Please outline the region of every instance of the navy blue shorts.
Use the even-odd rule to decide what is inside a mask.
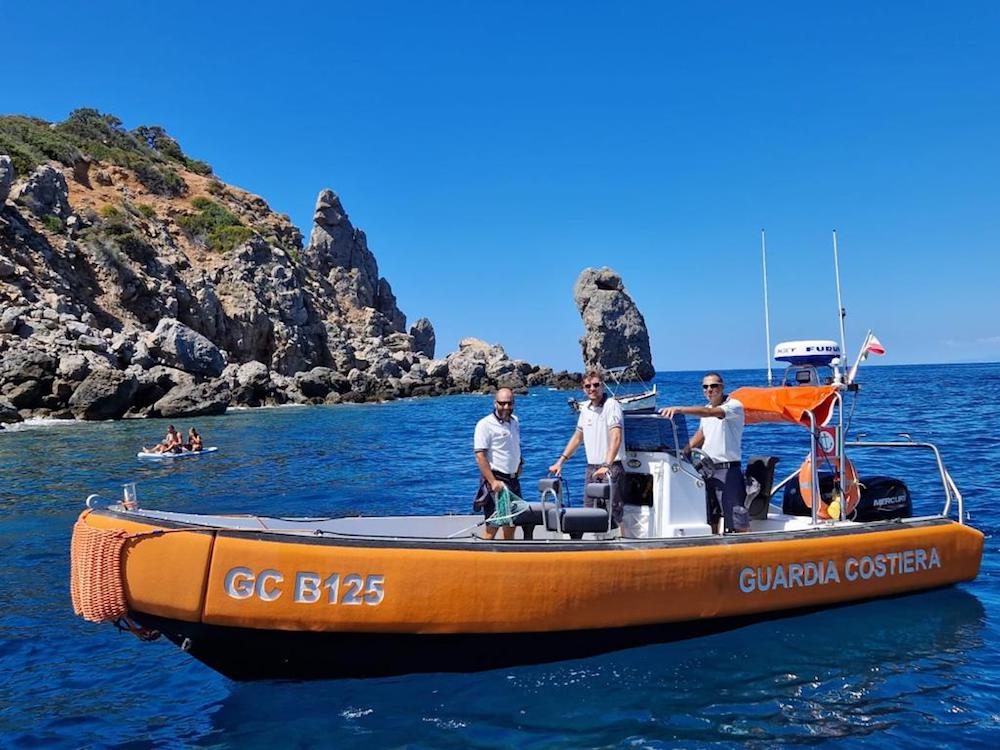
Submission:
[[[496,510],[495,498],[493,493],[486,480],[481,480],[473,505],[474,510],[482,510],[486,519],[494,514]],[[510,492],[522,498],[522,493],[519,479],[498,471],[494,471],[494,476],[499,480],[506,484]]]
[[[714,470],[706,482],[706,490],[709,504],[708,513],[711,524],[720,516],[724,518],[725,532],[734,532],[733,513],[733,508],[738,505],[744,505],[746,497],[746,487],[744,478],[740,465],[736,464],[730,467]]]

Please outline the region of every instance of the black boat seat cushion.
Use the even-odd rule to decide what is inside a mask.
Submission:
[[[748,514],[751,519],[763,520],[767,518],[776,464],[780,461],[779,457],[772,456],[754,455],[748,461],[745,476],[754,478],[760,484],[760,490],[758,494],[751,502],[748,508]]]
[[[598,500],[608,500],[610,497],[611,487],[610,483],[604,482],[593,482],[586,485],[586,497]]]
[[[517,515],[513,520],[514,525],[519,526],[533,526],[543,524],[542,509],[542,502],[527,502],[528,510]],[[553,504],[549,502],[547,504],[550,508]]]
[[[543,524],[548,531],[562,531],[577,540],[585,533],[608,532],[608,511],[604,508],[574,507],[558,506],[555,497],[548,497],[544,504],[544,512],[542,502],[528,502],[528,510],[520,514],[514,520],[514,524],[525,528],[525,538],[532,538],[534,526]],[[606,483],[590,483],[585,489],[587,497],[607,506],[610,495],[610,485]],[[546,478],[539,481],[539,493],[554,492],[561,496],[561,480],[557,478]],[[612,529],[618,525],[612,522]]]
[[[608,532],[608,514],[606,510],[599,508],[571,507],[558,509],[550,507],[546,509],[545,525],[548,530],[555,531],[560,528],[559,520],[563,532],[568,534],[572,537],[577,538],[584,533],[593,533]]]

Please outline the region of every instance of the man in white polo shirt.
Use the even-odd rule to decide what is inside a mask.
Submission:
[[[493,413],[478,421],[474,434],[474,451],[481,478],[481,482],[476,502],[482,502],[482,509],[487,519],[495,513],[495,495],[505,486],[518,497],[522,496],[519,478],[523,464],[520,448],[519,423],[517,417],[513,415],[514,405],[514,396],[511,388],[500,388],[496,393]],[[485,529],[486,538],[495,538],[497,528],[501,528],[503,539],[514,539],[515,527],[510,524],[498,526],[488,522]]]
[[[741,468],[741,443],[745,420],[743,403],[725,394],[723,377],[717,372],[709,372],[703,378],[702,387],[708,402],[705,406],[674,406],[661,410],[661,415],[671,419],[676,414],[700,417],[700,427],[684,449],[686,454],[693,448],[700,448],[712,461],[715,467],[708,478],[706,484],[710,500],[714,499],[721,509],[726,532],[747,530],[743,528],[734,528],[733,508],[744,504],[746,496],[745,482]],[[714,507],[709,507],[710,523],[713,519]]]
[[[582,441],[584,445],[588,463],[584,482],[603,481],[606,476],[612,485],[612,515],[616,524],[620,526],[624,510],[625,482],[624,460],[625,454],[623,435],[624,423],[623,410],[618,401],[605,393],[602,373],[596,370],[586,372],[583,381],[584,392],[589,402],[581,407],[576,428],[559,459],[548,470],[560,476],[563,463],[571,457]]]

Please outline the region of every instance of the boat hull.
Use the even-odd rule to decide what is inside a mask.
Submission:
[[[128,608],[139,623],[161,630],[204,662],[233,677],[332,677],[475,669],[580,656],[642,643],[691,637],[795,612],[943,587],[976,577],[981,562],[983,535],[974,529],[945,519],[914,520],[675,540],[504,542],[351,538],[212,529],[169,528],[169,533],[137,537],[127,550],[125,574]],[[136,533],[158,529],[111,512],[89,514],[85,524]]]
[[[699,638],[763,622],[811,613],[825,608],[809,607],[754,615],[597,630],[555,631],[532,633],[492,633],[424,634],[284,631],[229,627],[179,621],[133,612],[133,618],[144,627],[155,630],[208,667],[233,680],[292,679],[300,680],[386,677],[418,673],[449,672],[473,672],[591,657],[624,649]],[[851,606],[855,601],[835,606]]]

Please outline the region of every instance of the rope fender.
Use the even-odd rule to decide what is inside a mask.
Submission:
[[[128,605],[125,593],[123,562],[123,553],[129,540],[146,534],[130,535],[123,530],[93,528],[84,521],[88,513],[80,517],[74,525],[71,546],[71,565],[70,590],[73,608],[76,614],[91,622],[112,622],[121,630],[131,632],[143,640],[154,640],[159,633],[138,626],[128,618]]]

